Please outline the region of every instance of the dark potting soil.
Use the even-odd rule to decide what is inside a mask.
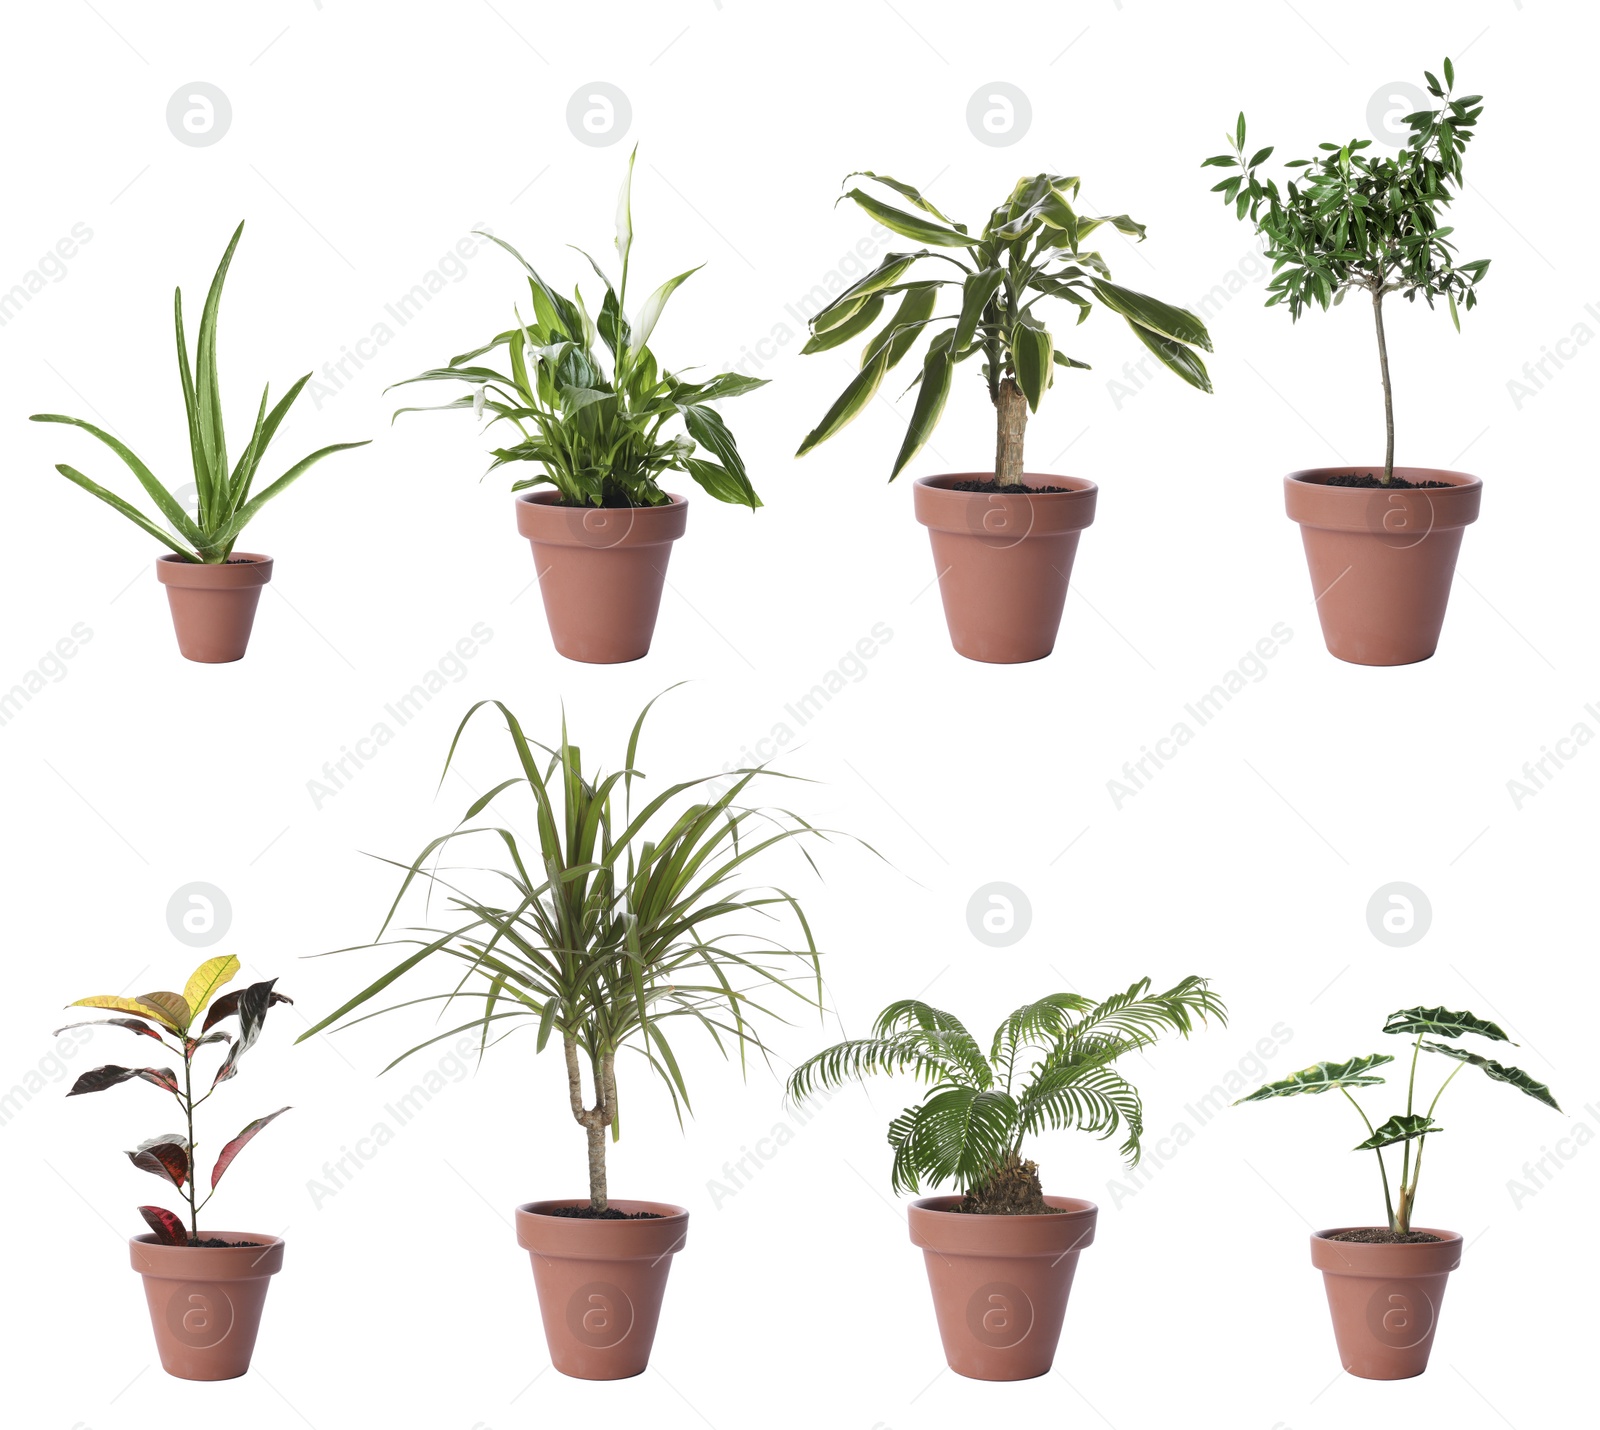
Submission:
[[[609,1205],[604,1211],[596,1211],[590,1206],[586,1204],[580,1206],[549,1209],[541,1214],[553,1216],[583,1219],[623,1220],[646,1219],[661,1219],[659,1214],[647,1212],[627,1213]]]
[[[1056,486],[1030,487],[1024,484],[1010,484],[1002,485],[991,479],[986,480],[965,480],[953,483],[945,490],[973,493],[1009,495],[1029,495],[1047,493],[1069,493],[1072,489]]]
[[[249,1241],[229,1241],[213,1237],[197,1241],[191,1240],[186,1243],[191,1248],[219,1248],[254,1247],[262,1244]]]
[[[1329,1238],[1334,1241],[1367,1244],[1410,1244],[1439,1242],[1440,1238],[1430,1233],[1417,1231],[1400,1234],[1385,1228],[1364,1228],[1343,1232]]]
[[[1350,488],[1376,488],[1393,490],[1432,489],[1448,488],[1451,484],[1443,481],[1430,480],[1414,482],[1395,475],[1386,484],[1380,476],[1372,473],[1362,474],[1349,473],[1319,478],[1313,484]]]

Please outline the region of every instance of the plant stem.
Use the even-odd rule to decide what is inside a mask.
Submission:
[[[1398,1228],[1402,1233],[1408,1229],[1410,1196],[1408,1188],[1411,1160],[1411,1144],[1409,1140],[1404,1144],[1401,1178],[1401,1191],[1400,1214],[1403,1225]],[[1422,1038],[1419,1032],[1413,1051],[1413,1056],[1408,1081],[1406,1115],[1408,1119],[1413,1115],[1415,1080]]]
[[[198,1243],[198,1211],[195,1194],[195,1175],[194,1102],[192,1090],[192,1054],[188,1040],[184,1039],[184,1071],[185,1087],[183,1101],[186,1119],[186,1129],[188,1148],[189,1172],[187,1180],[187,1196],[190,1206],[190,1244]]]
[[[1385,1163],[1380,1149],[1374,1148],[1374,1154],[1379,1164],[1385,1198],[1386,1212],[1391,1230],[1395,1229],[1395,1213]],[[1339,1089],[1355,1109],[1368,1129],[1369,1135],[1375,1135],[1375,1129],[1364,1111],[1351,1095],[1346,1088]]]
[[[595,1212],[605,1211],[607,1204],[607,1188],[605,1158],[605,1132],[611,1122],[614,1086],[613,1055],[607,1054],[591,1065],[597,1102],[593,1108],[584,1107],[577,1038],[569,1033],[562,1035],[568,1078],[570,1108],[575,1119],[586,1131],[590,1206]]]
[[[1383,480],[1384,485],[1390,484],[1393,478],[1394,456],[1394,428],[1392,390],[1382,311],[1384,285],[1381,278],[1373,285],[1372,294],[1384,398],[1386,437],[1385,470]]]
[[[995,464],[995,482],[1002,487],[1022,484],[1024,467],[1024,435],[1027,417],[1027,399],[1012,375],[1007,374],[1000,383],[996,399],[997,417],[997,440]]]

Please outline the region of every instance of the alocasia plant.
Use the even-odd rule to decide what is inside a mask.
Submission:
[[[139,1078],[172,1095],[184,1117],[184,1132],[152,1136],[127,1153],[134,1166],[162,1178],[176,1188],[188,1204],[187,1231],[182,1216],[157,1205],[138,1208],[160,1243],[191,1246],[200,1242],[198,1217],[239,1152],[266,1126],[289,1108],[285,1107],[250,1122],[222,1148],[212,1168],[208,1193],[201,1198],[197,1185],[198,1162],[193,1113],[235,1074],[240,1057],[258,1040],[270,1005],[293,1000],[274,990],[275,979],[258,982],[211,1000],[241,968],[236,956],[217,956],[202,963],[191,975],[183,992],[157,991],[136,996],[102,995],[80,999],[67,1006],[106,1009],[130,1015],[90,1021],[96,1025],[113,1025],[153,1039],[182,1060],[182,1074],[169,1067],[105,1065],[83,1073],[69,1091],[68,1096],[97,1092]],[[208,1087],[199,1093],[194,1061],[201,1048],[214,1044],[225,1045],[227,1050]],[[217,1026],[234,1016],[238,1019],[237,1035]],[[193,1025],[205,1013],[198,1031]]]
[[[1375,1126],[1349,1090],[1383,1084],[1385,1079],[1371,1070],[1394,1061],[1393,1056],[1381,1053],[1355,1057],[1340,1063],[1320,1062],[1260,1088],[1237,1102],[1249,1102],[1339,1090],[1358,1112],[1370,1135],[1353,1150],[1372,1150],[1379,1164],[1390,1232],[1399,1237],[1409,1237],[1426,1138],[1444,1130],[1433,1120],[1441,1095],[1465,1065],[1478,1066],[1491,1080],[1506,1083],[1556,1110],[1561,1110],[1549,1089],[1518,1068],[1508,1067],[1469,1049],[1429,1038],[1458,1039],[1468,1034],[1491,1041],[1512,1042],[1497,1024],[1466,1011],[1451,1012],[1441,1007],[1413,1007],[1390,1014],[1382,1031],[1388,1034],[1414,1036],[1404,1111]],[[1422,1050],[1456,1061],[1428,1104],[1425,1114],[1417,1112],[1417,1071]],[[1396,1145],[1404,1147],[1397,1200],[1392,1194],[1388,1168],[1382,1150]]]

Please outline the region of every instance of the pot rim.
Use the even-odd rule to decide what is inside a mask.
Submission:
[[[282,1266],[285,1243],[282,1236],[226,1229],[201,1229],[201,1236],[247,1241],[253,1244],[221,1247],[176,1246],[158,1241],[153,1233],[142,1233],[128,1238],[131,1266],[142,1275],[163,1279],[242,1280],[261,1279],[277,1273]]]
[[[567,1208],[583,1206],[589,1202],[588,1196],[543,1198],[518,1205],[516,1211],[521,1214],[564,1225],[629,1226],[660,1226],[662,1222],[673,1222],[687,1219],[690,1214],[688,1209],[674,1204],[643,1199],[607,1197],[607,1205],[629,1211],[656,1211],[657,1217],[637,1220],[595,1218],[591,1219],[548,1216],[542,1208]]]
[[[1023,493],[956,492],[951,489],[954,482],[993,480],[993,471],[941,473],[914,478],[913,486],[946,493],[951,497],[985,501],[1034,501],[1059,502],[1067,500],[1079,500],[1098,491],[1098,485],[1089,479],[1058,474],[1024,471],[1024,485],[1032,483],[1069,487],[1067,491],[1051,492],[1033,490]]]
[[[204,563],[189,561],[173,552],[164,554],[156,558],[156,575],[161,584],[182,589],[219,590],[258,588],[271,580],[274,562],[272,556],[251,552],[234,552],[226,563]]]
[[[1407,1251],[1413,1248],[1426,1248],[1463,1242],[1462,1234],[1442,1228],[1417,1226],[1412,1231],[1426,1232],[1439,1238],[1436,1242],[1333,1243],[1341,1247],[1352,1246],[1360,1250],[1370,1248],[1374,1249]],[[1313,1240],[1331,1242],[1339,1234],[1351,1231],[1374,1230],[1387,1230],[1388,1228],[1370,1224],[1354,1224],[1327,1228],[1312,1232]]]
[[[1311,479],[1319,476],[1350,474],[1364,467],[1371,471],[1384,464],[1349,463],[1337,465],[1297,469],[1284,476],[1284,482],[1313,487],[1336,494],[1339,500],[1347,494],[1351,499],[1368,498],[1375,492],[1388,492],[1392,495],[1410,495],[1427,496],[1441,492],[1439,488],[1393,489],[1382,487],[1336,487]],[[1415,473],[1426,473],[1425,480],[1444,480],[1450,485],[1444,490],[1467,490],[1483,487],[1482,479],[1472,474],[1451,469],[1397,464],[1393,471],[1408,478]]]
[[[959,1213],[949,1209],[964,1198],[955,1194],[941,1194],[918,1198],[911,1203],[911,1207],[924,1215],[955,1220],[964,1225],[1014,1221],[1024,1223],[1048,1220],[1055,1223],[1063,1216],[1079,1219],[1098,1212],[1097,1204],[1081,1198],[1061,1196],[1046,1193],[1044,1199],[1046,1204],[1059,1209],[1054,1213],[996,1214]]]
[[[689,498],[679,493],[667,492],[668,501],[662,504],[624,507],[565,506],[560,503],[561,494],[557,488],[541,487],[536,489],[514,493],[515,501],[533,506],[553,507],[563,511],[580,512],[659,512],[688,505]]]

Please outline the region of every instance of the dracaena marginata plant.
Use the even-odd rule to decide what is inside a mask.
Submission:
[[[30,420],[80,427],[106,445],[128,466],[171,529],[165,529],[131,504],[67,464],[56,464],[61,475],[105,502],[186,561],[199,564],[227,563],[243,530],[267,502],[283,492],[312,466],[331,453],[367,445],[367,441],[332,444],[310,454],[257,492],[253,489],[265,452],[311,375],[307,373],[269,410],[270,386],[264,389],[252,433],[236,463],[229,466],[217,366],[217,323],[224,281],[244,227],[242,222],[235,230],[215,274],[204,303],[192,363],[184,324],[181,287],[174,294],[176,340],[197,508],[192,516],[176,493],[156,476],[150,467],[117,438],[86,420],[55,414],[34,414]]]
[[[908,212],[856,186],[843,194],[890,230],[924,246],[911,252],[895,253],[811,318],[805,354],[830,350],[883,323],[863,348],[859,371],[796,452],[801,457],[839,431],[869,406],[886,376],[926,334],[931,338],[914,386],[919,389],[907,432],[889,476],[892,481],[924,447],[941,417],[957,365],[977,356],[997,418],[995,482],[1005,488],[1023,483],[1025,423],[1053,382],[1055,367],[1087,369],[1089,365],[1062,352],[1037,309],[1046,298],[1060,298],[1076,308],[1076,323],[1084,323],[1098,303],[1121,316],[1161,363],[1193,386],[1210,393],[1211,383],[1196,349],[1212,350],[1207,330],[1196,315],[1113,283],[1102,255],[1082,243],[1104,225],[1143,241],[1145,227],[1125,215],[1094,217],[1076,214],[1079,178],[1042,174],[1022,179],[977,234],[947,217],[910,184],[864,171],[846,178],[865,178],[907,199],[920,213]]]
[[[474,704],[459,725],[444,768],[448,772],[464,732],[478,712],[491,704],[504,718],[515,770],[472,802],[455,828],[427,843],[406,871],[374,947],[404,944],[415,950],[305,1034],[419,1005],[437,1004],[441,1020],[461,1006],[474,1009],[467,1021],[409,1048],[387,1070],[434,1042],[475,1030],[480,1051],[521,1027],[533,1033],[535,1053],[555,1042],[564,1056],[568,1104],[587,1141],[590,1208],[598,1214],[607,1208],[606,1136],[621,1136],[618,1054],[634,1052],[663,1080],[679,1119],[692,1104],[675,1048],[677,1029],[696,1024],[725,1055],[736,1044],[742,1069],[748,1052],[767,1054],[754,1020],[773,1015],[766,995],[793,997],[820,1010],[820,957],[801,904],[781,887],[744,887],[747,867],[789,842],[804,845],[827,835],[787,811],[746,806],[743,799],[757,779],[785,777],[758,768],[674,783],[635,805],[636,753],[649,704],[634,723],[623,766],[608,773],[588,771],[563,722],[560,741],[553,749],[528,738],[513,712],[498,701]],[[449,925],[409,929],[385,943],[403,899],[416,880],[449,909]],[[452,987],[361,1013],[403,975],[428,961]],[[509,826],[476,821],[513,790],[530,796],[537,843],[532,847]],[[462,841],[487,841],[502,852],[499,862],[473,869],[438,869],[438,859]],[[463,873],[483,876],[481,890],[464,887]]]
[[[1237,1101],[1250,1102],[1339,1090],[1356,1110],[1370,1135],[1353,1150],[1374,1152],[1380,1170],[1389,1230],[1397,1236],[1409,1236],[1426,1139],[1443,1130],[1433,1117],[1444,1091],[1466,1065],[1477,1067],[1490,1079],[1510,1085],[1554,1109],[1560,1109],[1549,1089],[1520,1069],[1503,1065],[1468,1048],[1432,1039],[1459,1039],[1468,1034],[1494,1042],[1512,1042],[1498,1025],[1466,1011],[1450,1011],[1440,1007],[1415,1007],[1391,1013],[1384,1026],[1384,1033],[1413,1037],[1404,1111],[1376,1126],[1349,1090],[1383,1084],[1386,1079],[1372,1070],[1395,1061],[1391,1055],[1381,1053],[1354,1057],[1342,1063],[1322,1062],[1267,1085]],[[1421,1113],[1416,1077],[1423,1051],[1456,1061]],[[1402,1146],[1398,1196],[1394,1197],[1383,1149]]]
[[[1017,1009],[996,1030],[986,1052],[955,1016],[916,999],[892,1003],[879,1014],[870,1037],[843,1042],[808,1059],[790,1075],[787,1094],[798,1102],[815,1091],[878,1074],[907,1073],[931,1087],[924,1099],[892,1120],[887,1138],[894,1151],[891,1178],[896,1192],[917,1194],[924,1185],[952,1184],[966,1194],[956,1210],[982,1213],[1047,1212],[1035,1164],[1022,1158],[1023,1139],[1047,1130],[1074,1129],[1109,1137],[1122,1133],[1121,1153],[1133,1164],[1140,1158],[1143,1114],[1139,1092],[1115,1069],[1116,1060],[1154,1044],[1165,1031],[1188,1037],[1197,1019],[1226,1022],[1226,1008],[1205,979],[1191,975],[1163,993],[1151,993],[1148,977],[1101,1002],[1075,993],[1057,993]]]
[[[103,995],[79,999],[69,1006],[112,1010],[127,1015],[66,1026],[112,1025],[154,1040],[183,1061],[181,1074],[172,1068],[108,1065],[89,1070],[77,1079],[67,1096],[96,1092],[139,1078],[172,1095],[184,1119],[184,1132],[152,1136],[127,1154],[134,1166],[170,1182],[187,1204],[187,1219],[161,1206],[142,1206],[137,1208],[160,1243],[183,1246],[199,1244],[199,1215],[215,1193],[221,1178],[242,1149],[265,1127],[289,1108],[285,1107],[251,1122],[221,1148],[210,1174],[209,1190],[202,1198],[197,1187],[199,1166],[194,1114],[236,1071],[240,1057],[258,1040],[270,1005],[293,1000],[274,990],[275,978],[212,998],[241,968],[236,956],[218,956],[203,962],[191,975],[182,993],[158,991],[135,996]],[[217,1043],[227,1049],[204,1092],[194,1064],[201,1049]],[[216,1025],[237,1017],[237,1034]],[[205,1016],[197,1030],[194,1025],[203,1012]]]
[[[1481,95],[1453,97],[1454,66],[1447,57],[1442,65],[1444,84],[1429,71],[1424,76],[1428,92],[1440,105],[1404,117],[1411,134],[1396,155],[1373,155],[1371,139],[1318,144],[1318,157],[1286,161],[1285,167],[1300,172],[1280,191],[1276,181],[1259,177],[1259,168],[1275,151],[1270,145],[1247,155],[1245,115],[1240,112],[1228,153],[1210,157],[1202,164],[1238,170],[1212,187],[1260,234],[1274,269],[1265,306],[1286,305],[1294,321],[1312,301],[1325,310],[1356,290],[1368,294],[1372,302],[1384,403],[1386,439],[1384,485],[1392,482],[1394,462],[1393,398],[1384,323],[1383,299],[1397,292],[1413,303],[1421,295],[1430,308],[1443,296],[1458,332],[1460,307],[1473,308],[1490,260],[1457,261],[1444,212],[1462,186],[1462,158],[1482,110]]]
[[[443,405],[401,408],[398,412],[465,409],[493,414],[487,426],[509,421],[520,440],[494,450],[490,472],[510,464],[531,464],[536,473],[513,482],[513,492],[545,484],[556,488],[564,505],[594,507],[659,506],[670,499],[658,482],[666,472],[684,472],[716,500],[755,508],[762,505],[749,480],[733,434],[710,403],[764,387],[766,380],[727,372],[693,383],[661,367],[648,344],[669,297],[703,264],[662,282],[629,320],[626,313],[632,243],[631,188],[633,156],[617,204],[615,245],[621,262],[617,287],[592,257],[580,249],[606,290],[597,315],[592,317],[578,288],[570,301],[549,285],[515,248],[492,234],[482,233],[517,259],[528,274],[530,313],[514,308],[515,325],[483,345],[400,384],[440,381],[465,383],[475,390]],[[503,348],[508,373],[479,360]],[[686,433],[667,434],[666,428],[680,418]]]

